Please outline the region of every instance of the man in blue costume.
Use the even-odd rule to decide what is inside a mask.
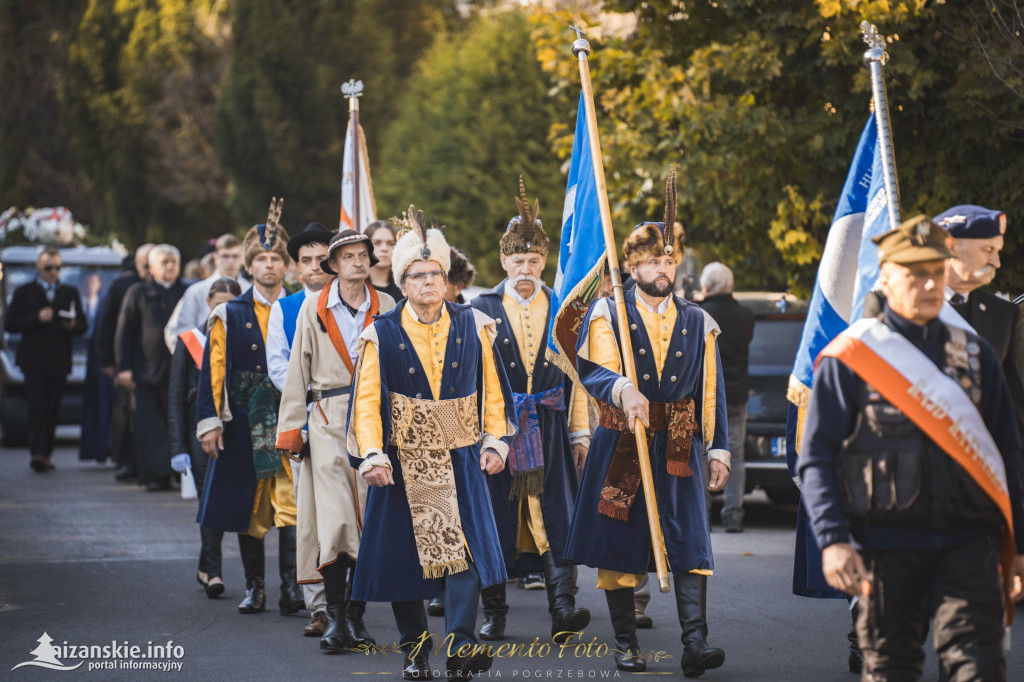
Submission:
[[[585,393],[577,390],[571,430],[566,405],[567,390],[565,373],[545,358],[551,291],[540,278],[546,262],[549,240],[538,217],[539,204],[530,207],[520,176],[520,196],[516,197],[519,214],[511,219],[500,241],[501,264],[509,277],[473,300],[472,306],[497,321],[499,357],[510,382],[520,422],[516,438],[512,441],[505,471],[489,478],[491,497],[508,574],[543,568],[552,623],[551,636],[560,642],[589,625],[589,610],[575,608],[575,580],[571,563],[564,560],[565,544],[578,485],[577,466],[582,467],[589,441],[589,428]],[[481,591],[485,621],[479,636],[487,640],[503,640],[508,608],[505,582]],[[574,445],[570,446],[570,429],[573,434]]]
[[[683,227],[675,221],[674,174],[670,174],[664,222],[639,224],[623,244],[624,258],[636,286],[625,291],[625,304],[639,386],[635,386],[623,375],[617,311],[611,299],[603,297],[591,305],[580,332],[577,364],[581,383],[600,405],[600,426],[595,430],[578,495],[566,553],[568,559],[598,568],[598,587],[604,589],[615,634],[616,662],[620,670],[638,672],[647,668],[637,642],[634,588],[653,566],[648,518],[643,496],[635,437],[630,432],[637,417],[647,428],[652,473],[673,582],[684,649],[680,664],[686,676],[697,676],[724,663],[724,651],[707,646],[706,580],[714,568],[703,490],[702,457],[710,458],[710,490],[716,491],[724,488],[729,472],[726,407],[720,360],[716,351],[717,323],[698,307],[673,294],[675,272],[683,257]]]
[[[507,379],[496,358],[494,321],[472,308],[443,301],[451,251],[440,229],[426,229],[422,213],[409,206],[392,258],[393,275],[406,297],[392,312],[381,316],[361,334],[348,435],[350,461],[369,486],[352,598],[367,601],[391,601],[406,658],[404,679],[430,679],[425,599],[437,596],[444,584],[447,636],[440,642],[449,675],[465,678],[490,669],[492,658],[478,647],[474,629],[480,589],[505,582],[507,578],[486,479],[504,469],[509,437],[515,434],[515,411]]]
[[[275,443],[279,395],[268,377],[265,346],[270,309],[282,292],[282,279],[289,260],[286,245],[289,236],[278,223],[281,205],[272,203],[266,224],[253,227],[246,235],[243,246],[246,267],[255,280],[254,286],[240,296],[214,309],[209,324],[209,339],[204,352],[199,394],[197,435],[204,450],[212,459],[208,466],[198,523],[237,534],[246,578],[246,596],[239,606],[240,613],[256,613],[265,609],[265,562],[264,535],[275,525],[279,530],[280,612],[284,615],[298,612],[305,604],[296,580],[296,505],[289,460],[276,452]]]

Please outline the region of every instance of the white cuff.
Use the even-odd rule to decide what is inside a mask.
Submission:
[[[199,421],[197,425],[197,438],[200,439],[207,433],[216,429],[220,429],[223,430],[223,421],[218,417],[209,417]]]
[[[709,460],[716,460],[724,464],[727,468],[731,470],[731,455],[729,451],[722,449],[712,449],[708,451],[708,455]]]
[[[504,463],[506,461],[509,448],[508,444],[500,440],[489,434],[485,433],[482,440],[481,447],[481,451],[487,449],[495,451],[501,458]]]
[[[800,477],[799,476],[795,476],[791,478],[802,495],[802,481]]]
[[[621,410],[622,408],[621,394],[625,387],[632,385],[628,378],[624,377],[620,377],[613,386],[612,391],[612,404],[617,408]]]
[[[578,431],[570,434],[570,439],[571,445],[581,444],[589,449],[591,441],[591,435],[589,431]]]
[[[376,448],[367,451],[364,455],[364,460],[359,466],[357,472],[362,476],[374,466],[382,466],[391,469],[391,465],[388,456],[384,454],[382,450]]]

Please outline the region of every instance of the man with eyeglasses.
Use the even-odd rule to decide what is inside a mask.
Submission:
[[[298,481],[298,580],[304,587],[322,582],[326,604],[325,625],[320,642],[321,653],[335,654],[376,643],[364,626],[365,601],[351,599],[351,577],[358,555],[362,519],[366,496],[366,484],[348,463],[344,444],[350,389],[358,356],[356,352],[358,337],[378,313],[394,309],[394,299],[367,285],[368,270],[376,262],[369,237],[349,229],[333,235],[316,267],[327,280],[317,295],[308,296],[298,309],[278,420],[277,449],[302,466]]]
[[[24,374],[28,413],[30,467],[41,473],[56,468],[51,459],[54,443],[54,435],[67,376],[72,370],[72,337],[83,334],[88,326],[77,287],[60,284],[59,276],[62,265],[60,250],[54,246],[47,246],[40,253],[36,265],[37,275],[34,280],[16,289],[5,316],[4,325],[7,333],[19,333],[23,336],[16,352],[16,362]]]
[[[475,622],[480,589],[505,582],[507,578],[486,479],[504,469],[509,437],[515,433],[515,411],[509,387],[495,350],[495,321],[470,307],[444,301],[451,251],[440,229],[426,229],[422,214],[411,205],[399,225],[403,227],[392,256],[392,271],[406,298],[391,312],[381,316],[361,334],[356,350],[360,355],[351,404],[347,443],[351,464],[370,486],[353,589],[353,599],[391,602],[405,656],[404,679],[430,679],[428,628],[423,600],[437,597],[444,584],[446,636],[439,638],[449,676],[467,678],[491,668],[491,657],[476,648]]]

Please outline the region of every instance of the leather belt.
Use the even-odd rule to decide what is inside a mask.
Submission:
[[[332,397],[343,395],[347,395],[351,393],[351,386],[345,386],[326,390],[307,390],[306,397],[306,404],[308,405]]]

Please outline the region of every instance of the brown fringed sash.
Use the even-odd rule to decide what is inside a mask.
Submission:
[[[598,507],[599,513],[617,520],[626,521],[641,484],[641,480],[636,439],[630,431],[627,418],[623,411],[609,404],[600,402],[600,424],[603,428],[621,432],[618,440],[602,491]],[[650,445],[656,432],[668,431],[666,466],[669,475],[681,477],[692,476],[689,460],[691,452],[692,435],[697,431],[693,398],[686,398],[674,403],[649,402],[649,416],[650,426],[647,430],[647,440]]]
[[[411,514],[416,548],[425,579],[439,578],[468,569],[465,538],[458,506],[456,485],[450,450],[474,445],[480,441],[480,434],[477,393],[458,399],[436,401],[410,398],[397,393],[390,393],[391,427],[389,442],[399,448],[398,456]]]

